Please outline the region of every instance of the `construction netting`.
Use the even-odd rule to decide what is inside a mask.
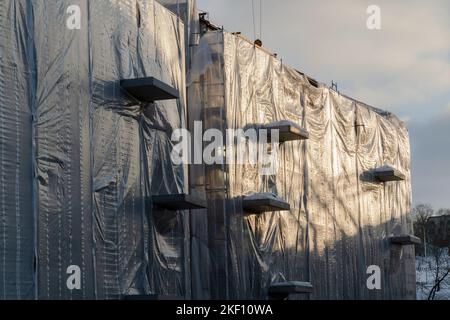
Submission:
[[[21,298],[66,299],[119,298],[129,294],[168,294],[190,297],[189,268],[186,240],[189,236],[184,212],[172,216],[152,209],[150,195],[185,192],[187,172],[183,166],[174,166],[170,161],[172,130],[185,126],[185,65],[184,24],[178,17],[153,0],[76,0],[66,1],[2,0],[0,5],[0,162],[2,170],[0,181],[0,298],[12,299]],[[120,90],[120,80],[146,76],[155,77],[179,90],[181,99],[145,105]],[[79,290],[69,290],[66,282],[70,265],[81,268],[81,285]]]
[[[403,123],[389,113],[370,107],[314,82],[300,72],[288,67],[275,57],[241,37],[219,30],[210,30],[203,35],[192,59],[192,67],[188,81],[188,92],[190,113],[189,124],[192,129],[195,121],[202,121],[205,129],[219,129],[225,137],[227,129],[239,129],[281,121],[289,120],[308,130],[310,134],[309,140],[280,143],[278,158],[279,167],[277,172],[269,175],[261,175],[261,164],[236,164],[242,155],[231,149],[235,161],[224,164],[192,166],[190,184],[192,193],[206,196],[208,203],[207,214],[192,216],[192,258],[203,271],[193,271],[192,276],[200,297],[239,299],[266,298],[269,286],[277,282],[294,281],[309,282],[315,287],[310,299],[402,299],[415,297],[414,248],[389,245],[388,237],[392,235],[411,234],[412,226],[409,214],[411,205],[410,152],[408,133]],[[246,215],[242,208],[242,196],[259,193],[271,193],[289,202],[292,210],[259,215]],[[382,183],[373,178],[373,170],[384,165],[394,166],[406,175],[406,181]],[[374,264],[382,269],[382,290],[371,290],[367,286],[367,269]],[[248,146],[246,158],[253,149]]]

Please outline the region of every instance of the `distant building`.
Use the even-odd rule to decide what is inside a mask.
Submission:
[[[443,248],[448,247],[450,248],[450,215],[445,215],[439,216],[429,218],[427,222],[426,228],[428,240],[428,243],[437,247]]]

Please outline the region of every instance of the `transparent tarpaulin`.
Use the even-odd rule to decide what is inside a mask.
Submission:
[[[194,280],[203,290],[199,293],[201,297],[240,299],[267,298],[268,288],[272,283],[288,281],[309,281],[315,287],[310,299],[402,299],[415,298],[414,248],[389,245],[389,235],[411,233],[410,209],[411,199],[409,138],[406,128],[395,116],[360,103],[325,87],[312,85],[304,75],[282,64],[279,60],[240,37],[220,30],[206,32],[195,49],[189,81],[190,127],[196,121],[203,121],[205,129],[213,128],[221,130],[225,136],[226,129],[241,129],[257,125],[289,120],[308,130],[310,134],[309,140],[281,143],[279,153],[279,171],[272,175],[261,175],[261,164],[197,166],[191,172],[190,183],[192,191],[206,195],[209,205],[207,215],[196,217],[195,224],[207,227],[192,231],[197,251],[193,252],[193,259],[208,257],[207,261],[198,266],[203,271],[193,272]],[[267,213],[262,215],[246,215],[242,208],[242,196],[256,193],[272,193],[290,203],[291,211]],[[377,182],[369,172],[386,164],[394,165],[406,175],[406,181],[385,183]],[[379,265],[382,271],[382,290],[369,291],[366,284],[369,265]],[[194,276],[209,273],[209,278]],[[234,151],[233,156],[235,161],[239,155]]]
[[[267,299],[270,284],[286,281],[307,281],[315,287],[313,293],[295,298],[328,299],[405,299],[415,297],[414,248],[389,245],[388,236],[411,233],[410,209],[411,197],[409,138],[406,128],[395,116],[353,100],[327,88],[312,85],[308,78],[239,36],[220,31],[208,31],[186,52],[184,20],[188,11],[182,5],[189,3],[190,22],[197,21],[194,1],[160,1],[183,19],[152,0],[78,0],[72,1],[2,0],[0,4],[0,162],[2,169],[0,182],[0,298],[87,299],[117,299],[129,295],[156,294],[189,298]],[[226,136],[226,129],[241,129],[288,120],[310,131],[310,140],[281,143],[278,155],[279,169],[270,175],[261,175],[262,164],[228,164],[177,166],[169,158],[174,146],[170,137],[175,129],[187,127],[194,135],[195,121],[202,121],[203,130],[218,129]],[[120,89],[120,79],[153,76],[179,90],[181,99],[152,103],[139,102]],[[188,193],[207,200],[208,209],[173,212],[153,207],[151,195]],[[243,196],[269,193],[290,203],[290,211],[251,215],[243,211]],[[406,181],[383,183],[376,181],[370,171],[388,164],[394,166],[406,175]],[[369,265],[379,265],[382,271],[382,290],[368,291],[366,270]],[[81,290],[69,290],[66,283],[68,266],[81,267]],[[72,5],[80,6],[81,22],[79,29],[67,29],[68,7]],[[251,158],[250,144],[241,155],[233,148],[223,150],[232,158]],[[197,34],[198,25],[190,25],[189,37]],[[199,148],[194,139],[193,151]]]
[[[197,7],[197,0],[157,0],[157,1],[180,17],[187,26],[185,28],[189,36],[185,39],[189,42],[187,46],[196,46],[199,40],[200,34],[199,13]]]
[[[21,1],[5,0],[0,3],[0,68],[1,134],[2,196],[0,200],[1,241],[0,298],[84,299],[93,298],[119,298],[132,294],[165,294],[189,296],[189,267],[187,263],[189,231],[185,213],[166,215],[152,209],[151,194],[182,193],[185,189],[186,168],[172,165],[170,159],[172,130],[185,126],[185,68],[184,27],[181,20],[153,0],[39,1]],[[145,104],[123,93],[119,80],[152,76],[178,89],[181,95],[178,100]],[[72,265],[81,267],[81,290],[70,290],[67,286],[67,268]],[[80,8],[81,18],[80,28],[71,30],[66,23],[73,11],[66,11],[74,4]]]

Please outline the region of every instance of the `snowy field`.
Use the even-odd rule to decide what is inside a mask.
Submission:
[[[427,300],[431,290],[435,284],[436,274],[438,271],[440,279],[445,274],[450,267],[450,257],[446,248],[440,255],[424,257],[416,256],[416,263],[417,300]],[[434,300],[450,300],[450,275],[448,275],[440,286],[440,290],[436,292]]]

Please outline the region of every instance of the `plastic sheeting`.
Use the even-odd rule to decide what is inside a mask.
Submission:
[[[135,294],[157,294],[199,299],[217,298],[234,299],[266,298],[269,285],[284,280],[309,281],[315,287],[311,299],[397,299],[415,298],[414,248],[388,245],[387,236],[412,232],[409,214],[411,203],[409,144],[407,130],[397,118],[323,87],[313,87],[306,77],[238,36],[219,31],[204,33],[198,45],[186,50],[184,22],[154,0],[47,0],[2,0],[0,5],[0,164],[2,168],[0,185],[0,298],[7,299],[116,299]],[[231,164],[176,166],[169,160],[173,146],[170,138],[174,129],[188,127],[193,134],[196,120],[203,121],[203,129],[239,129],[288,119],[309,130],[310,140],[283,143],[280,147],[278,173],[260,176],[261,165],[241,165]],[[182,99],[149,104],[141,103],[120,90],[119,79],[153,76],[178,89]],[[207,200],[208,208],[194,213],[165,211],[153,208],[150,195],[188,192]],[[290,202],[291,211],[247,216],[242,209],[242,196],[256,193],[273,194]],[[406,174],[406,181],[383,184],[375,181],[370,171],[387,163]],[[160,1],[191,22],[189,36],[196,35],[195,1],[189,2],[189,20],[186,8],[180,8],[186,1],[164,1]],[[382,291],[369,291],[366,286],[368,265],[379,265],[382,270]],[[66,26],[68,5],[79,5],[81,14],[81,29],[70,30]],[[73,265],[81,268],[81,290],[69,290],[66,283],[68,267]],[[186,55],[192,67],[188,67],[188,113],[185,93]]]
[[[0,164],[1,168],[0,187],[1,191],[0,202],[0,299],[13,298],[32,297],[34,293],[34,234],[33,199],[32,170],[34,166],[32,154],[32,143],[33,129],[31,124],[34,96],[34,69],[32,52],[28,49],[31,39],[28,31],[32,28],[32,21],[29,17],[29,7],[25,1],[18,1],[6,0],[0,2],[0,156]]]
[[[170,10],[182,19],[186,26],[185,30],[187,31],[188,37],[186,37],[189,47],[197,45],[199,40],[200,34],[199,13],[198,13],[196,0],[156,0]]]
[[[0,107],[0,160],[2,169],[0,207],[0,297],[8,299],[22,298],[65,299],[119,298],[129,294],[168,294],[190,297],[188,253],[189,231],[185,213],[169,214],[153,210],[150,199],[151,194],[180,193],[185,190],[186,170],[181,166],[172,166],[169,158],[172,148],[170,138],[173,129],[185,127],[185,65],[184,26],[180,19],[152,0],[41,1],[27,0],[6,0],[0,2]],[[120,79],[152,76],[178,88],[182,99],[145,105],[124,94],[119,88]],[[81,267],[81,290],[69,290],[66,284],[68,267],[73,265]],[[78,5],[81,13],[81,28],[73,30],[66,27],[70,5]]]
[[[224,135],[227,129],[238,129],[285,120],[290,120],[307,129],[311,135],[309,140],[289,142],[280,145],[278,173],[267,176],[260,175],[261,165],[195,165],[191,170],[190,185],[192,193],[205,196],[208,201],[207,214],[192,216],[192,260],[200,262],[192,274],[198,298],[250,299],[267,297],[268,288],[272,283],[286,281],[309,281],[315,287],[310,299],[414,299],[415,291],[414,248],[389,245],[387,237],[393,234],[411,233],[412,227],[410,216],[411,197],[409,140],[406,128],[395,116],[360,103],[322,86],[313,86],[304,75],[282,64],[279,60],[240,37],[221,31],[208,31],[202,37],[193,57],[188,90],[191,129],[195,121],[203,121],[205,129],[220,129]],[[290,212],[277,212],[261,215],[245,215],[242,211],[242,196],[254,193],[272,193],[288,201],[291,206]],[[386,164],[393,165],[406,174],[406,181],[383,183],[375,181],[371,171]],[[382,290],[369,291],[367,287],[367,267],[378,264],[382,271]],[[229,151],[235,159],[239,156],[235,151]]]

